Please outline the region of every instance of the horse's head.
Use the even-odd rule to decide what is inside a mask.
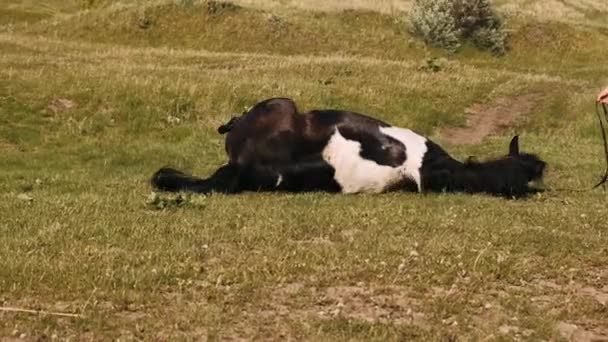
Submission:
[[[546,162],[540,159],[537,155],[528,153],[524,153],[520,152],[519,145],[519,141],[518,136],[514,136],[511,141],[509,146],[509,150],[508,157],[509,158],[517,162],[522,168],[525,174],[525,176],[528,182],[540,183],[542,186],[542,182],[546,166]]]

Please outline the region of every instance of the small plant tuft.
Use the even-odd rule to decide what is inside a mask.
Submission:
[[[443,58],[431,57],[426,59],[425,59],[423,63],[419,66],[418,70],[427,72],[431,72],[433,73],[442,71],[446,68],[447,64],[447,59]]]
[[[207,205],[207,200],[206,196],[187,193],[166,193],[160,194],[156,192],[151,192],[148,196],[145,202],[146,207],[153,210],[175,209],[176,208],[190,207],[200,209],[204,209]]]
[[[429,45],[446,49],[455,52],[466,40],[471,42],[478,48],[488,50],[497,55],[504,55],[507,49],[506,45],[507,35],[504,29],[503,22],[491,5],[489,0],[416,0],[409,17],[410,29],[413,34],[421,37]]]
[[[195,0],[179,0],[179,5],[184,8],[189,9],[195,6]]]

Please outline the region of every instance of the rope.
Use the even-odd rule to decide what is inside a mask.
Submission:
[[[600,107],[600,102],[596,102],[596,113],[600,126],[602,135],[604,151],[605,156],[606,160],[606,168],[602,177],[598,183],[591,188],[587,189],[575,189],[559,188],[547,189],[547,191],[552,192],[584,192],[593,190],[597,188],[603,184],[605,189],[606,182],[608,182],[608,140],[605,127],[603,122],[605,119],[608,125],[608,111],[606,103],[601,103],[604,115],[604,120],[602,120],[602,116],[599,109]]]
[[[598,118],[600,125],[603,141],[604,150],[606,161],[606,168],[603,176],[599,182],[591,189],[594,189],[605,184],[608,180],[608,143],[607,139],[606,132],[603,122],[602,117],[599,110],[600,104],[598,101],[596,104],[596,114]],[[604,115],[604,119],[608,122],[608,110],[606,104],[602,102],[601,106],[603,110]]]

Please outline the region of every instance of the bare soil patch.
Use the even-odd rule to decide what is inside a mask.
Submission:
[[[560,322],[556,325],[556,329],[561,337],[569,341],[581,342],[604,341],[608,341],[608,336],[603,332],[599,332],[591,330],[588,330],[575,324],[564,322]]]
[[[390,322],[398,324],[407,324],[422,325],[426,323],[426,317],[422,314],[415,311],[420,304],[416,299],[406,296],[411,290],[396,286],[373,287],[357,286],[337,286],[325,288],[307,288],[300,284],[290,284],[274,291],[272,297],[275,304],[290,306],[292,297],[301,295],[302,290],[314,299],[298,310],[298,315],[302,314],[320,318],[340,317],[365,321],[372,323],[380,322],[385,323]]]
[[[483,104],[476,104],[466,109],[467,121],[465,127],[451,127],[443,128],[440,133],[449,143],[456,144],[476,144],[482,142],[483,139],[503,128],[510,126],[524,115],[529,113],[534,107],[538,99],[538,95],[530,94],[525,95],[498,97],[487,103]]]

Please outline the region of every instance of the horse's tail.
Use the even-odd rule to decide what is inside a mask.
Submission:
[[[191,192],[202,193],[219,192],[228,193],[237,191],[238,181],[238,169],[231,165],[225,165],[217,170],[212,176],[206,179],[195,177],[175,169],[167,167],[163,167],[154,174],[151,179],[151,185],[158,190],[173,192],[186,191]]]
[[[160,190],[173,192],[184,191],[192,191],[196,192],[204,181],[203,179],[188,175],[172,168],[164,167],[157,171],[151,178],[151,183],[153,187]]]
[[[230,131],[234,126],[241,118],[242,117],[232,117],[226,124],[222,125],[218,128],[218,131],[220,134],[224,134]]]

